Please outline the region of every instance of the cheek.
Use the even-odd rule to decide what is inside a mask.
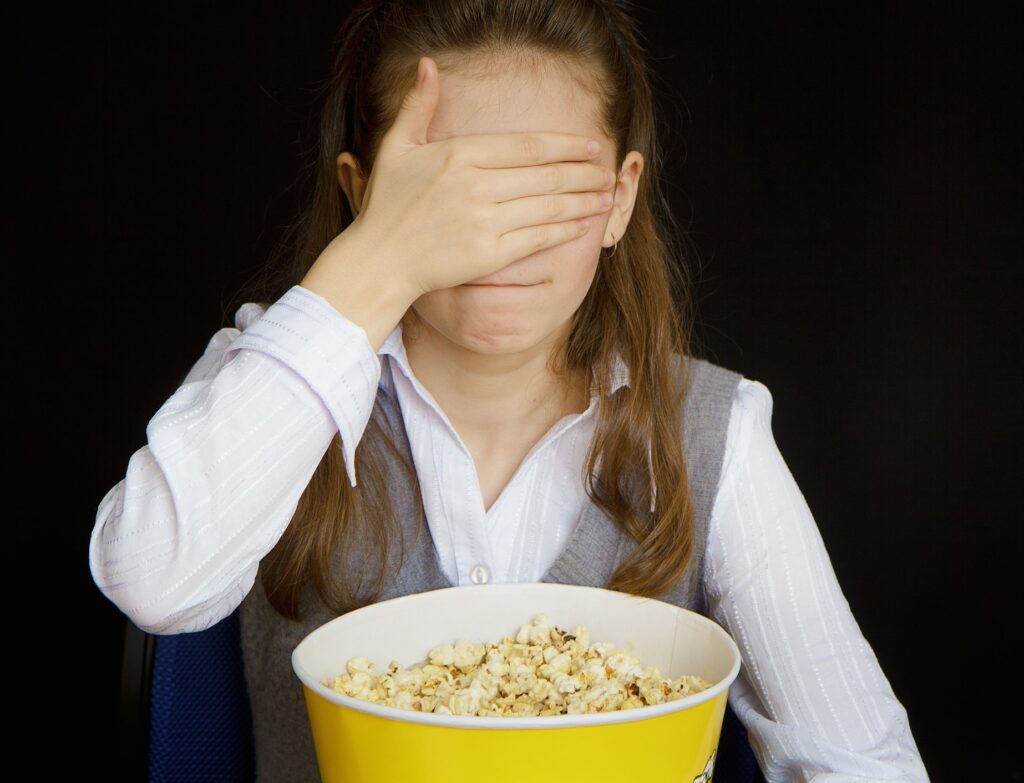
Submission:
[[[565,292],[571,291],[577,293],[579,302],[589,289],[595,275],[600,258],[604,227],[607,221],[603,215],[593,219],[589,231],[583,236],[552,249],[554,254],[551,270],[551,277],[556,287]]]

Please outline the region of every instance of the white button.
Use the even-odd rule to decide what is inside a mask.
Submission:
[[[470,571],[470,579],[475,584],[482,584],[489,581],[489,573],[487,568],[481,564],[476,564]]]

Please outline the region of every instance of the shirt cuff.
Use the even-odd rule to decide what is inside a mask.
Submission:
[[[227,349],[226,360],[230,360],[236,351],[244,348],[261,352],[278,359],[302,377],[323,402],[338,427],[351,487],[356,487],[355,450],[364,432],[374,406],[381,374],[380,358],[373,350],[365,330],[344,316],[320,295],[296,284],[247,326]]]

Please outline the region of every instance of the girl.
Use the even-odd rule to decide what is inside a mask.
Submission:
[[[738,641],[745,664],[729,695],[768,780],[927,780],[907,718],[844,599],[815,523],[771,436],[771,395],[764,385],[695,356],[690,346],[689,284],[666,228],[672,222],[662,194],[654,108],[644,51],[625,3],[606,0],[376,0],[359,4],[343,28],[326,91],[315,194],[300,224],[290,264],[274,263],[262,289],[240,308],[146,427],[147,444],[131,456],[125,477],[101,501],[90,543],[90,568],[99,589],[142,629],[159,635],[203,630],[239,609],[260,781],[319,780],[303,697],[290,665],[291,650],[308,632],[337,615],[370,602],[452,585],[541,580],[595,585],[669,601],[714,618]]]

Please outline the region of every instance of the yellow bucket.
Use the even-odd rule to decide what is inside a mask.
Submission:
[[[711,780],[730,686],[738,674],[741,660],[738,648],[726,631],[709,618],[664,602],[600,588],[550,583],[511,583],[450,587],[387,600],[344,614],[313,631],[296,646],[291,658],[294,671],[302,683],[323,783],[419,783],[485,780],[489,783],[536,783],[584,780],[593,783],[625,781],[703,783]],[[407,667],[424,660],[432,647],[465,638],[475,642],[498,642],[541,613],[547,613],[550,623],[564,630],[580,625],[587,627],[591,643],[611,641],[670,679],[693,673],[713,683],[711,688],[672,702],[605,713],[525,717],[489,717],[425,713],[380,705],[346,696],[322,684],[322,680],[345,673],[348,659],[364,655],[383,672],[392,659]]]

